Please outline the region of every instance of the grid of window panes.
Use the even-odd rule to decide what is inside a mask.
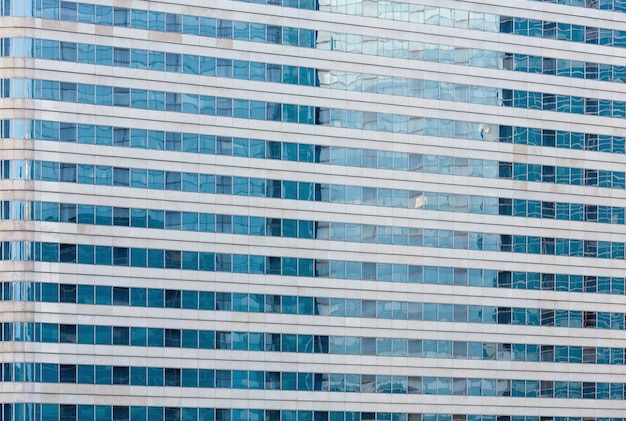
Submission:
[[[450,101],[551,111],[581,113],[578,109],[581,98],[538,92],[505,89],[448,82],[377,75],[323,70],[311,68],[216,58],[155,51],[137,50],[95,45],[70,43],[35,39],[4,39],[5,45],[21,41],[21,51],[40,52],[42,54],[17,54],[21,56],[33,56],[59,61],[60,54],[64,61],[73,61],[158,70],[249,80],[253,80],[310,86],[318,86],[334,89]],[[618,117],[623,115],[621,103],[593,98],[582,98],[582,112],[587,115]],[[528,60],[527,68],[540,67],[545,61],[541,58],[515,55],[512,59],[505,56],[506,68],[524,68],[524,60]],[[50,97],[40,98],[52,100],[77,101],[76,87],[71,84],[59,85],[63,92],[60,96],[50,92]],[[599,70],[609,76],[612,70],[584,64],[587,76],[595,72],[594,80],[599,78]],[[138,108],[131,101],[118,98],[112,104],[121,106],[127,104],[134,108]],[[182,106],[168,103],[167,111],[182,111]],[[113,96],[132,95],[130,90],[125,94],[118,87]],[[81,56],[77,58],[77,51],[81,51]]]
[[[393,236],[397,237],[395,243],[409,234],[404,228],[372,225],[374,232],[369,236],[362,234],[365,225],[339,222],[221,214],[176,211],[172,210],[101,206],[67,203],[18,201],[0,201],[0,219],[23,220],[121,226],[157,229],[228,233],[245,235],[327,239],[341,241],[363,241],[364,237],[369,238],[382,237],[372,241],[379,243],[394,243]],[[625,208],[608,206],[575,204],[444,193],[422,192],[423,205],[415,209],[493,215],[505,215],[519,217],[593,222],[624,225]],[[346,202],[339,197],[340,191],[331,191],[330,203]],[[205,225],[201,230],[200,220]],[[353,199],[352,204],[359,203]]]
[[[466,360],[548,362],[576,364],[600,364],[625,365],[626,348],[618,348],[572,345],[551,345],[526,343],[505,343],[425,339],[347,336],[238,331],[179,329],[154,327],[120,326],[18,322],[6,323],[0,324],[0,341],[30,342],[93,345],[107,345],[141,347],[160,347],[173,348],[295,353],[378,356],[387,357],[454,359]],[[298,312],[306,306],[298,304]],[[13,374],[22,379],[22,374]]]
[[[21,421],[26,419],[34,421],[115,421],[132,419],[134,421],[255,421],[263,420],[270,421],[542,421],[582,421],[583,417],[553,417],[494,415],[484,415],[436,413],[354,412],[315,410],[298,410],[276,409],[180,407],[96,405],[41,403],[27,403],[2,404],[2,413],[5,421]],[[622,421],[626,418],[606,418],[584,417],[585,421]]]
[[[3,98],[36,99],[95,105],[121,107],[226,117],[339,127],[397,133],[428,134],[424,125],[427,119],[415,116],[322,107],[221,97],[175,92],[169,92],[45,80],[17,79],[3,79]],[[532,92],[507,90],[502,104],[507,107],[524,108],[575,114],[583,114],[619,118],[626,118],[626,102]],[[454,132],[455,128],[451,125],[448,129]]]
[[[620,12],[626,12],[626,1],[622,0],[534,0],[550,3],[556,3],[562,5],[566,5],[570,6],[590,8],[604,10],[612,10]]]
[[[20,382],[134,386],[235,389],[350,393],[449,395],[465,396],[483,396],[525,398],[624,400],[625,384],[596,382],[449,377],[427,376],[305,372],[179,368],[175,367],[160,367],[14,362],[0,365],[0,379],[4,382]]]
[[[365,92],[377,91],[371,79],[371,75],[363,74],[360,82],[358,73],[335,72],[330,76],[314,77],[313,68],[204,56],[99,45],[30,38],[5,38],[0,46],[3,57],[30,57],[71,62],[143,69],[258,81],[277,82],[307,86],[326,83],[330,78],[335,89],[357,90],[357,86]],[[392,43],[393,55],[415,60],[448,63],[480,67],[492,67],[492,61],[482,62],[479,58],[485,53],[497,55],[503,69],[529,73],[535,73],[622,83],[626,82],[626,66],[515,53],[477,50],[427,43],[405,42],[380,38],[381,44]],[[392,78],[396,80],[394,90],[401,90],[406,82],[400,83],[401,78]],[[387,56],[389,47],[380,45],[381,55]],[[333,34],[333,39],[343,42],[342,34]],[[404,96],[415,96],[416,89],[411,89]],[[342,50],[341,43],[333,46],[333,50]],[[388,90],[388,83],[380,83]],[[459,101],[468,101],[459,95]],[[404,51],[409,47],[409,57]]]
[[[454,267],[413,265],[408,268],[410,276],[403,276],[400,268],[390,269],[397,275],[390,280],[382,278],[386,281],[496,288],[507,288],[552,291],[593,293],[623,295],[625,291],[625,278],[590,275],[576,275]],[[214,294],[209,291],[194,291],[169,289],[163,290],[150,288],[151,299],[147,301],[145,288],[98,286],[94,297],[93,287],[85,285],[9,281],[0,284],[0,300],[13,301],[58,302],[78,303],[77,288],[81,293],[81,304],[146,306],[150,307],[181,308],[214,310]],[[348,301],[338,298],[316,298],[315,311],[308,305],[299,310],[294,310],[296,298],[278,295],[264,295],[240,293],[238,301],[241,307],[236,307],[234,311],[258,311],[272,313],[283,313],[283,301],[287,313],[292,314],[303,311],[310,315],[315,314],[354,317],[359,317],[357,301]],[[224,301],[217,310],[233,310],[228,294],[224,293]],[[326,265],[339,266],[338,261],[328,261]],[[462,321],[464,312],[460,312],[455,320]],[[399,305],[397,310],[403,312],[407,306]],[[319,260],[320,270],[324,265],[323,260]],[[381,268],[379,272],[383,275],[386,270]],[[363,280],[372,280],[369,276]],[[351,270],[357,265],[350,265]],[[381,304],[382,309],[388,305]],[[203,295],[200,300],[198,294]]]
[[[81,124],[65,121],[11,119],[0,121],[3,138],[28,139],[147,149],[180,151],[192,153],[210,154],[316,163],[329,163],[333,165],[361,166],[369,168],[404,170],[408,169],[411,153],[311,144],[192,133],[152,130],[103,125]],[[426,135],[458,139],[508,143],[569,149],[607,152],[625,154],[625,137],[599,134],[471,122],[460,120],[446,120],[427,117],[421,124]]]
[[[45,161],[3,160],[0,164],[3,180],[30,180],[138,188],[154,190],[165,190],[260,197],[279,198],[295,200],[348,203],[388,207],[410,208],[420,201],[424,192],[360,186],[351,186],[246,177],[133,168]],[[508,179],[537,182],[624,189],[624,172],[562,167],[546,165],[504,162],[476,159],[476,166],[473,170],[477,177]],[[451,158],[442,162],[441,169],[436,158],[427,172],[438,174],[455,174],[449,167],[464,164]],[[333,192],[338,195],[336,200],[329,196]],[[494,198],[490,205],[497,206]]]
[[[0,218],[7,220],[25,220],[72,223],[95,225],[132,227],[181,231],[210,232],[244,235],[314,239],[385,244],[417,245],[416,241],[409,241],[408,235],[417,235],[417,231],[411,232],[410,227],[386,226],[300,219],[289,219],[254,216],[188,212],[169,210],[100,206],[80,204],[45,202],[5,201],[0,203]],[[472,207],[469,212],[490,215],[512,215],[511,206],[521,207],[513,216],[555,219],[554,202],[525,203],[527,201],[516,201],[514,206],[511,200],[474,196],[449,197],[445,194],[424,192],[424,199],[429,202],[422,209],[461,212],[468,212],[467,208],[444,209],[454,203],[472,202]],[[619,224],[624,224],[623,208],[584,206],[585,221]],[[489,207],[493,209],[474,212],[473,208],[481,207]],[[446,203],[440,210],[436,204],[440,201]],[[582,220],[582,218],[559,218],[561,220]],[[456,230],[455,235],[462,236],[462,232]],[[536,205],[538,212],[533,211]],[[527,215],[526,209],[531,210]]]
[[[226,0],[181,12],[180,4],[162,3],[153,10],[51,0],[1,1],[2,16],[24,16],[43,29],[0,40],[3,60],[26,57],[40,79],[1,79],[3,102],[49,107],[47,114],[7,112],[7,118],[40,116],[58,120],[2,120],[2,146],[36,152],[10,155],[0,162],[1,184],[28,187],[44,195],[15,195],[0,200],[2,226],[25,226],[36,235],[7,237],[0,245],[3,267],[24,266],[71,274],[71,279],[35,275],[2,277],[2,301],[29,302],[37,308],[79,309],[56,318],[9,319],[0,324],[2,342],[33,342],[49,351],[48,358],[13,358],[0,364],[0,376],[5,388],[35,387],[46,393],[65,387],[84,391],[89,400],[3,405],[0,421],[622,421],[595,417],[602,400],[626,400],[625,386],[615,374],[583,375],[583,364],[625,365],[626,351],[609,340],[609,331],[626,330],[626,314],[598,294],[625,295],[625,280],[607,268],[626,256],[618,231],[625,220],[620,193],[626,186],[619,155],[597,155],[586,151],[625,154],[624,138],[619,130],[626,106],[609,84],[626,82],[626,66],[608,59],[607,50],[626,47],[626,32],[599,14],[575,25],[520,12],[521,5],[499,5],[498,14],[473,11],[467,2],[455,9],[394,1],[332,0],[257,0],[249,7]],[[333,392],[332,400],[353,393],[371,393],[372,405],[382,405],[384,394],[431,395],[441,399],[474,396],[531,407],[526,398],[580,400],[580,417],[529,416],[545,410],[528,410],[528,416],[471,415],[482,403],[470,403],[456,414],[294,411],[293,392]],[[423,42],[411,31],[397,31],[397,38],[377,37],[373,26],[356,34],[336,15],[337,31],[310,29],[329,12],[366,17],[357,22],[394,29],[380,19],[415,23],[418,31],[461,34],[490,47],[505,39],[502,51],[470,48],[455,38],[447,45]],[[119,406],[93,399],[106,385],[149,387],[152,394],[178,393],[173,388],[203,388],[210,402],[182,401],[169,406]],[[137,359],[151,351],[221,356],[251,350],[252,359],[282,361],[285,367],[219,367],[213,359],[201,364]],[[288,392],[273,409],[196,408],[221,404],[214,389]],[[503,78],[496,88],[449,77],[455,65],[484,69]],[[395,372],[398,363],[437,365],[436,358],[444,364],[470,364],[469,374]],[[85,319],[82,314],[119,312],[163,312],[163,319],[147,323],[131,316],[127,321]],[[557,372],[506,374],[498,370],[499,360],[532,367],[559,362],[554,368],[572,373],[564,380]],[[601,46],[592,61],[562,53],[563,41]],[[381,356],[376,372],[356,364],[330,366],[345,356]],[[137,88],[119,72],[170,83],[167,91]],[[445,119],[435,100],[445,109],[471,109],[472,117],[499,123]],[[80,83],[48,73],[47,65],[61,69],[79,62]],[[503,339],[495,331],[554,332],[554,337]],[[75,348],[95,350],[92,360],[67,361],[62,352]],[[442,292],[466,291],[471,301],[435,296],[432,287],[412,284],[441,285]],[[353,260],[317,258],[325,240],[334,249]],[[404,114],[387,113],[366,101],[373,94]],[[99,359],[103,346],[117,346],[125,360]],[[171,120],[180,128],[184,119],[197,125],[184,133],[158,129]],[[621,11],[621,0],[600,0],[584,6]],[[582,85],[599,85],[597,97],[569,95]],[[212,90],[212,84],[242,86],[234,98]],[[480,269],[482,256],[503,259],[500,269]],[[529,42],[542,43],[546,56],[523,54]],[[330,363],[320,369],[300,367],[297,358]],[[436,216],[436,212],[458,212],[443,219],[463,221],[461,226],[448,226]],[[535,146],[578,150],[542,156]],[[389,333],[380,327],[408,323],[410,331]],[[355,216],[336,222],[333,213],[351,207]],[[599,340],[568,342],[568,336],[591,333]],[[103,41],[103,26],[112,27],[119,42]],[[542,89],[501,82],[512,75]],[[303,324],[286,334],[280,325],[293,318]],[[256,198],[260,208],[246,214],[240,204]],[[340,335],[328,335],[327,327],[344,324],[351,327]],[[74,26],[97,35],[75,42]],[[382,213],[407,218],[376,222],[377,205]],[[306,281],[313,282],[309,291],[281,288]],[[464,187],[486,187],[485,196],[465,194]],[[410,77],[390,76],[417,67],[438,70],[412,72]],[[499,304],[479,299],[481,292],[498,295]],[[237,173],[248,162],[264,171]],[[479,341],[470,341],[457,327],[472,335],[485,330]],[[197,48],[175,48],[195,36]],[[324,64],[306,56],[318,48]],[[180,325],[166,322],[175,313],[182,314]],[[350,296],[352,288],[368,290],[370,294]],[[113,118],[88,117],[94,109]],[[304,9],[300,12],[276,9],[275,5]],[[564,122],[578,118],[578,132]],[[260,353],[308,353],[302,357]],[[127,43],[129,34],[146,44]],[[86,108],[75,116],[62,110]],[[91,238],[70,238],[73,230]],[[282,91],[289,92],[289,102],[281,102]],[[311,140],[316,131],[329,139]],[[502,290],[542,291],[521,294]],[[130,121],[141,113],[144,123]],[[184,327],[186,316],[196,325]],[[365,256],[368,248],[382,253]],[[351,59],[367,66],[349,66]],[[421,329],[437,328],[422,336]]]
[[[281,304],[265,307],[266,298],[265,294],[253,294],[204,291],[202,295],[208,302],[202,304],[207,310],[310,315],[383,319],[414,320],[511,325],[546,326],[624,330],[626,314],[622,313],[527,308],[422,302],[362,299],[348,299],[321,297],[271,295],[273,302]],[[137,306],[162,307],[165,299],[172,297],[176,290],[149,289],[147,295],[145,289],[137,288],[132,291],[134,303],[140,300]],[[97,287],[94,295],[94,288],[86,285],[79,288],[79,293],[86,294],[79,300],[76,296],[74,301],[83,304],[94,304],[94,297],[96,304],[111,304],[110,287]],[[330,312],[331,300],[340,310]],[[131,291],[126,287],[126,300],[130,301]],[[165,308],[180,308],[182,303],[175,307],[171,303]],[[123,293],[118,289],[118,294]],[[52,291],[42,291],[48,293]]]
[[[613,46],[618,47],[626,47],[626,31],[516,17],[501,16],[493,14],[389,1],[367,3],[367,8],[358,2],[352,3],[350,7],[319,7],[319,10],[410,22],[492,32],[511,33],[518,35]],[[106,25],[180,33],[187,33],[238,39],[236,33],[239,29],[239,36],[248,31],[247,26],[227,25],[216,25],[213,20],[212,31],[209,26],[212,21],[202,17],[126,8],[51,0],[42,1],[12,8],[9,1],[2,10],[4,16],[20,15]],[[315,9],[318,5],[310,0],[301,0],[299,7],[305,9]],[[268,39],[278,36],[268,32]]]
[[[397,245],[416,247],[468,250],[579,257],[624,260],[624,242],[619,242],[505,234],[448,230],[414,228],[388,227],[379,230],[377,225],[355,225],[354,233],[346,235],[346,225],[340,222],[337,227],[342,233],[331,236],[328,230],[316,229],[316,239],[361,243]],[[2,259],[8,261],[39,261],[75,263],[86,263],[94,259],[86,257],[94,254],[74,244],[38,242],[11,241],[2,243],[3,250]],[[97,246],[109,250],[103,254],[101,262],[96,264],[145,267],[141,259],[134,263],[129,247],[115,247]],[[182,268],[181,251],[172,251],[173,255],[166,259],[175,259],[170,262],[171,268]],[[214,228],[207,227],[212,221],[198,221],[200,232],[215,232]],[[313,238],[310,230],[305,232],[303,238]],[[320,236],[319,232],[324,232],[329,235]],[[296,233],[287,237],[297,237]],[[111,258],[111,252],[116,257]],[[84,245],[83,247],[95,247]]]

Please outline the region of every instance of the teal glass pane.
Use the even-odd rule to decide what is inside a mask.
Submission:
[[[201,349],[215,349],[215,331],[198,331],[198,347]]]
[[[198,135],[183,133],[182,140],[182,152],[198,153]],[[183,112],[186,112],[184,106],[183,107]],[[183,103],[184,105],[184,100]]]
[[[212,37],[216,37],[216,21],[212,18],[208,18],[200,17],[199,24],[199,31],[201,36]]]
[[[59,408],[57,404],[41,404],[41,421],[57,421],[58,419],[58,408]],[[42,371],[43,369],[43,364],[42,366]]]
[[[95,183],[98,185],[104,185],[108,186],[112,185],[113,171],[112,167],[106,166],[95,166]]]
[[[95,23],[95,6],[91,4],[77,3],[77,21],[83,23]]]
[[[82,344],[95,344],[95,331],[93,326],[87,325],[78,325],[77,330],[77,343]]]
[[[112,248],[104,246],[96,246],[95,255],[95,264],[100,265],[105,265],[110,266],[112,263]]]
[[[147,385],[147,372],[145,367],[130,367],[130,385],[143,386]]]
[[[146,328],[133,328],[135,327],[131,328],[130,342],[131,346],[146,346],[147,342],[147,335]]]
[[[131,27],[138,29],[148,29],[148,22],[147,11],[143,10],[133,9],[131,11]]]
[[[82,384],[95,384],[95,373],[94,366],[90,365],[77,365],[77,383]]]
[[[111,305],[112,303],[112,288],[109,286],[96,286],[96,304],[99,305]]]
[[[164,347],[164,330],[157,328],[147,328],[147,343],[149,347]]]
[[[194,349],[198,347],[198,332],[194,330],[182,330],[181,335],[181,344],[182,348],[189,348]]]
[[[163,308],[164,306],[164,290],[160,289],[154,289],[150,288],[149,290],[148,288],[148,307]]]
[[[145,307],[147,300],[147,292],[145,288],[130,288],[130,305],[132,306]]]
[[[112,330],[110,326],[95,326],[95,343],[102,345],[111,345],[112,341]],[[110,384],[110,379],[108,383],[103,384]]]
[[[199,114],[208,115],[215,115],[215,97],[211,96],[199,96]]]
[[[182,32],[186,34],[197,35],[199,34],[199,17],[194,16],[182,15]]]
[[[139,188],[147,188],[147,174],[146,170],[138,169],[131,169],[130,174],[130,187]]]
[[[147,267],[147,258],[146,249],[132,248],[130,250],[130,267]]]

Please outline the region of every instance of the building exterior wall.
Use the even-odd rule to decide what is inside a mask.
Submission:
[[[455,1],[319,3],[298,7],[219,0],[210,4],[187,1],[14,2],[5,1],[1,19],[2,57],[0,223],[3,256],[0,262],[3,381],[0,385],[3,420],[165,420],[270,421],[433,420],[538,420],[623,419],[625,407],[624,167],[626,52],[625,6],[618,1],[585,6],[533,1]],[[278,352],[271,334],[280,334],[282,352]]]

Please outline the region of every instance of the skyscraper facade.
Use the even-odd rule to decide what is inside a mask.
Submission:
[[[0,241],[0,421],[621,421],[626,419],[626,345],[625,258],[626,0],[440,0],[217,0],[210,2],[187,0],[2,0],[0,23]]]

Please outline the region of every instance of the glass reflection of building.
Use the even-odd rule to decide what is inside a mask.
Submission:
[[[284,0],[252,2],[225,0],[212,4],[101,1],[9,0],[2,2],[0,194],[1,421],[141,421],[614,421],[624,419],[626,350],[622,338],[626,323],[623,231],[626,211],[624,63],[619,60],[626,45],[626,0],[494,2]]]

